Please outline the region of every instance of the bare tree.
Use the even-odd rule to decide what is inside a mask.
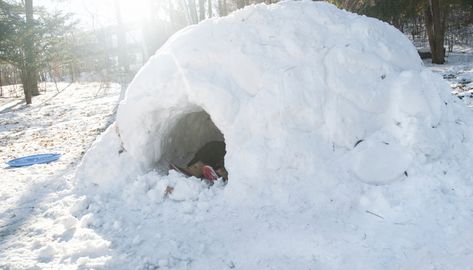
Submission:
[[[212,10],[212,0],[208,0],[208,16],[210,19],[213,15]]]
[[[25,99],[27,104],[32,104],[32,95],[39,95],[37,84],[36,75],[36,65],[34,49],[34,34],[33,27],[34,29],[33,18],[33,0],[25,0],[26,25],[27,29],[25,37],[25,74],[23,74],[24,84],[23,82],[24,88]]]
[[[199,0],[199,21],[201,21],[205,19],[205,0]]]
[[[237,8],[238,9],[240,9],[244,7],[246,3],[245,4],[245,0],[236,0]]]
[[[187,0],[187,4],[190,20],[191,24],[194,24],[198,22],[198,16],[196,7],[195,0]]]
[[[219,16],[226,16],[228,13],[227,5],[227,1],[225,0],[218,0],[218,4]]]
[[[445,61],[444,41],[445,33],[445,17],[447,16],[442,16],[440,5],[440,0],[428,0],[427,4],[424,11],[425,15],[425,20],[429,43],[431,49],[432,57],[432,63],[439,64],[443,64]]]
[[[127,51],[126,29],[123,23],[121,13],[121,9],[119,1],[115,0],[114,5],[115,3],[115,13],[117,22],[116,29],[117,38],[118,56],[119,73],[121,88],[120,100],[124,98],[124,94],[126,90],[129,79],[128,77],[130,73],[129,66],[129,61]]]

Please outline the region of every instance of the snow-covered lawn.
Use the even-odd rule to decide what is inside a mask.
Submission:
[[[20,168],[0,168],[0,251],[0,269],[27,269],[32,267],[43,268],[40,264],[50,262],[56,252],[63,255],[54,262],[55,268],[61,269],[69,263],[66,258],[73,256],[82,257],[81,252],[91,252],[81,243],[85,249],[55,250],[51,243],[68,241],[75,230],[75,221],[68,212],[71,200],[75,202],[77,198],[74,194],[74,184],[71,179],[75,167],[96,136],[101,133],[112,120],[112,113],[117,104],[120,89],[120,85],[112,84],[107,88],[101,87],[100,83],[73,84],[68,87],[66,83],[59,83],[59,90],[66,89],[59,93],[53,84],[47,84],[47,90],[33,100],[33,106],[24,106],[22,98],[2,98],[3,104],[0,109],[0,155],[2,163],[14,158],[38,153],[61,153],[62,157],[57,162]],[[97,253],[93,251],[91,257],[97,257]],[[74,259],[74,265],[79,263]]]

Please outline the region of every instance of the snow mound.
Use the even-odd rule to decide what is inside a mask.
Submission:
[[[431,264],[423,269],[456,267],[446,264],[448,247],[459,246],[465,257],[473,258],[466,251],[468,237],[458,235],[472,213],[461,213],[454,222],[446,211],[460,208],[471,193],[471,172],[463,168],[472,163],[471,113],[450,97],[448,85],[440,78],[424,68],[415,48],[403,34],[386,23],[340,10],[331,4],[308,1],[290,1],[268,6],[262,5],[251,6],[225,17],[208,20],[176,33],[139,72],[129,87],[124,101],[120,104],[116,121],[96,142],[85,156],[77,172],[85,192],[138,204],[149,210],[167,206],[159,195],[168,183],[180,181],[176,175],[165,176],[168,161],[184,164],[200,146],[211,140],[225,140],[227,148],[225,162],[230,178],[227,186],[212,193],[220,209],[230,208],[242,216],[253,214],[272,224],[259,236],[255,231],[245,235],[245,225],[231,237],[216,233],[201,241],[212,243],[218,238],[226,256],[234,255],[234,261],[225,261],[219,257],[203,256],[197,243],[189,242],[185,250],[173,249],[174,253],[186,254],[186,264],[198,268],[209,263],[212,270],[239,263],[242,269],[261,269],[266,267],[307,269],[310,265],[325,269],[342,269],[351,265],[355,269],[381,269],[413,268],[417,261]],[[304,249],[273,248],[263,251],[255,247],[251,258],[243,257],[245,238],[256,237],[257,244],[276,241],[269,235],[288,220],[265,210],[245,211],[267,206],[289,212],[293,220],[304,219],[308,227],[299,228],[297,240]],[[191,182],[176,185],[175,201],[197,204],[207,189],[187,179]],[[222,210],[221,226],[230,232],[237,221]],[[210,215],[212,206],[200,211],[191,211],[197,216]],[[172,235],[180,227],[164,226],[163,230]],[[275,238],[291,240],[290,232]],[[287,255],[273,262],[272,255]],[[364,247],[368,255],[361,255],[360,246]],[[440,228],[448,224],[448,233]],[[310,226],[321,229],[314,233]],[[189,223],[188,218],[182,217],[182,222]],[[172,223],[180,223],[177,216]],[[312,236],[304,239],[304,233]]]
[[[136,77],[128,89],[125,101],[120,105],[115,129],[110,129],[105,136],[113,136],[102,143],[107,152],[96,156],[118,158],[105,164],[95,161],[81,170],[98,183],[112,183],[115,188],[128,176],[146,172],[169,161],[180,161],[208,141],[225,139],[228,149],[226,163],[232,179],[227,191],[266,188],[267,179],[271,179],[272,185],[279,185],[287,177],[311,179],[314,175],[310,168],[327,168],[327,161],[349,152],[352,167],[346,168],[364,182],[382,184],[401,179],[414,160],[426,161],[438,158],[449,144],[448,134],[438,126],[448,121],[448,90],[444,82],[424,69],[415,49],[405,37],[394,28],[382,22],[348,13],[326,4],[283,3],[269,7],[258,6],[239,12],[228,18],[207,21],[176,34],[149,62]],[[123,164],[118,152],[120,143],[130,160]],[[94,159],[92,150],[83,163]],[[89,166],[99,167],[101,173],[97,175],[97,169],[90,171]],[[391,165],[388,171],[383,170],[387,163]],[[362,140],[359,150],[354,145]],[[127,173],[137,167],[139,172]],[[115,146],[108,145],[115,140]]]

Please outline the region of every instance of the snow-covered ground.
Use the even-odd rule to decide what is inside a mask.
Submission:
[[[323,171],[311,190],[297,189],[304,178],[294,183],[288,173],[287,189],[263,189],[258,205],[241,207],[225,201],[224,188],[220,182],[209,189],[196,179],[185,179],[174,173],[164,176],[154,170],[131,177],[128,183],[110,182],[110,190],[118,189],[115,194],[102,196],[100,188],[94,189],[94,179],[85,173],[87,183],[79,182],[74,173],[78,163],[93,141],[106,128],[118,100],[119,86],[115,85],[105,91],[99,84],[74,84],[59,94],[50,84],[46,93],[35,98],[32,106],[17,105],[18,99],[7,100],[0,109],[0,147],[2,162],[19,156],[48,152],[58,152],[64,155],[56,162],[17,169],[5,168],[0,170],[0,269],[276,269],[471,269],[472,250],[470,233],[464,230],[472,220],[471,203],[467,180],[462,175],[467,169],[441,157],[410,169],[408,179],[403,176],[389,185],[360,184],[355,178],[345,183]],[[450,55],[448,64],[443,66],[424,64],[450,81],[455,95],[462,78],[473,77],[473,54],[458,52]],[[115,161],[114,156],[127,155],[113,152],[91,157],[85,167],[94,168],[91,159],[101,165]],[[117,142],[110,132],[102,137],[98,145],[111,150]],[[164,199],[163,192],[167,185],[175,185],[175,193]],[[288,204],[275,205],[274,195],[287,200]],[[289,42],[283,45],[297,53],[296,45]],[[263,44],[262,54],[277,43]],[[311,171],[310,165],[288,172]],[[266,14],[254,12],[251,17],[257,20]],[[453,159],[464,153],[460,149],[449,156]],[[395,168],[399,160],[394,156],[389,159]],[[245,75],[255,80],[251,71],[241,70]],[[93,174],[113,173],[97,168]],[[300,198],[307,200],[307,204],[301,203]],[[284,147],[275,142],[273,147]],[[290,192],[298,196],[286,196]]]
[[[4,165],[0,172],[0,251],[0,269],[44,269],[43,263],[51,262],[54,269],[62,269],[69,264],[77,265],[79,258],[92,253],[91,257],[98,257],[97,252],[88,248],[86,239],[78,246],[70,245],[68,250],[59,250],[61,242],[68,243],[75,231],[76,222],[69,212],[70,202],[78,200],[73,191],[75,184],[72,180],[72,174],[80,159],[96,137],[102,132],[111,121],[113,111],[117,104],[120,89],[119,85],[113,84],[107,87],[99,83],[73,84],[59,83],[58,88],[63,92],[58,92],[54,84],[46,84],[46,91],[34,98],[32,106],[25,106],[22,98],[0,98],[3,104],[0,109],[0,155],[2,164],[13,158],[40,153],[61,153],[62,157],[57,162],[20,168],[8,168]],[[53,254],[61,254],[55,261]]]
[[[452,93],[456,96],[464,101],[469,107],[473,106],[473,52],[472,48],[466,47],[462,47],[456,46],[453,52],[447,52],[447,62],[443,65],[436,65],[431,63],[430,59],[424,60],[425,66],[430,68],[433,72],[440,73],[450,84],[453,90]]]

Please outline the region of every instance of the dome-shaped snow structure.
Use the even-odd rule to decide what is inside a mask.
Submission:
[[[390,25],[376,20],[341,11],[328,4],[288,3],[268,7],[258,6],[241,11],[230,17],[206,21],[196,26],[187,28],[171,38],[146,65],[133,80],[118,111],[115,131],[120,137],[121,145],[131,158],[126,167],[144,171],[152,169],[156,164],[180,160],[208,141],[225,139],[227,146],[227,166],[233,179],[232,188],[278,182],[290,174],[294,179],[314,177],[312,168],[327,167],[327,162],[349,151],[348,168],[359,180],[369,183],[382,184],[403,178],[413,160],[420,161],[437,158],[448,144],[447,136],[438,126],[446,119],[448,92],[444,82],[424,69],[415,49],[403,35]],[[115,171],[127,171],[119,161],[105,165]],[[102,174],[87,177],[99,182],[107,177],[117,181],[117,177]],[[117,155],[116,151],[110,151],[109,155]]]
[[[455,225],[449,221],[453,214],[444,213],[461,206],[471,193],[471,173],[465,169],[471,160],[471,113],[449,96],[449,88],[443,80],[425,69],[415,49],[406,37],[392,26],[374,19],[346,12],[326,3],[307,1],[291,1],[268,6],[258,5],[243,9],[227,17],[208,20],[187,28],[174,35],[139,72],[129,87],[124,101],[120,104],[116,121],[97,141],[84,158],[77,175],[89,192],[120,194],[128,190],[127,185],[146,173],[158,168],[158,175],[165,175],[168,161],[187,162],[186,157],[206,142],[224,139],[227,149],[225,163],[231,177],[222,195],[231,205],[246,204],[280,205],[303,212],[308,209],[312,212],[306,227],[296,227],[311,234],[309,224],[318,224],[324,234],[315,245],[325,245],[328,254],[315,256],[322,262],[317,269],[348,269],[344,265],[353,269],[412,268],[415,260],[428,261],[433,258],[447,258],[440,245],[446,250],[466,240],[456,234],[468,221],[464,212]],[[428,230],[433,226],[438,229],[445,224],[451,226],[445,237],[431,239]],[[367,240],[371,254],[366,257],[356,243]],[[308,269],[307,264],[293,264],[294,269]],[[406,254],[405,250],[416,253],[415,259]],[[271,261],[263,255],[258,262]],[[434,268],[443,268],[444,264],[432,264]],[[277,227],[265,226],[265,231]]]

